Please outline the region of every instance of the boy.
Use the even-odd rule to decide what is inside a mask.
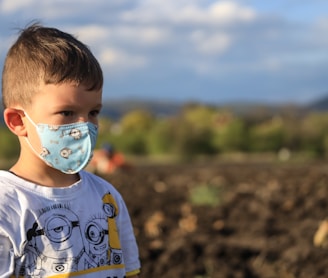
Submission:
[[[82,170],[90,160],[97,136],[98,116],[101,108],[103,79],[102,71],[96,59],[87,47],[73,36],[55,29],[34,24],[21,31],[20,35],[7,54],[2,77],[2,97],[4,108],[4,119],[7,126],[18,138],[21,147],[18,161],[7,171],[0,171],[0,277],[118,277],[138,277],[140,266],[137,246],[128,212],[124,202],[113,186],[100,178]]]

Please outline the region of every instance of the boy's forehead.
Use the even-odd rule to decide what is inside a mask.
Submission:
[[[64,83],[60,84],[44,84],[39,87],[39,91],[35,96],[32,102],[37,102],[42,101],[47,103],[47,105],[78,105],[82,103],[87,104],[91,104],[93,105],[102,103],[102,89],[92,90],[88,90],[84,85],[80,84],[81,85],[76,85],[76,83]]]
[[[45,83],[41,83],[39,87],[38,86],[39,93],[51,92],[60,94],[61,93],[75,92],[78,91],[83,92],[83,91],[102,95],[102,88],[98,89],[90,90],[85,84],[76,82],[77,81],[68,81],[70,82],[56,83],[58,84],[51,83],[47,84]]]

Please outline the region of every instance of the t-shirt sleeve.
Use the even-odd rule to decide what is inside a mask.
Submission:
[[[138,248],[131,221],[128,210],[124,201],[121,197],[119,203],[120,210],[118,220],[118,226],[121,244],[127,273],[132,273],[137,274],[141,267],[139,257],[139,253]]]

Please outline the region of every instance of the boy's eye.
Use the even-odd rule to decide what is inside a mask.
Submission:
[[[94,117],[97,117],[99,115],[100,111],[98,110],[94,110],[90,112],[90,115]]]
[[[60,114],[66,117],[74,115],[73,114],[73,112],[71,111],[61,111]]]

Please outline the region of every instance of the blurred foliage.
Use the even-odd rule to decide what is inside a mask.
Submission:
[[[146,141],[146,145],[148,149],[149,153],[153,154],[158,155],[164,154],[172,152],[172,140],[174,133],[173,125],[171,121],[166,119],[158,119],[154,124],[147,134]]]
[[[281,117],[274,117],[268,121],[260,123],[249,128],[249,137],[248,144],[249,150],[259,152],[277,151],[283,147],[284,147],[283,143],[284,135],[284,122]]]
[[[300,130],[302,135],[300,136],[301,140],[300,144],[300,148],[308,150],[317,155],[324,155],[328,154],[327,144],[328,126],[328,114],[318,113],[308,115],[304,120]]]
[[[19,142],[16,136],[12,133],[4,126],[0,126],[0,158],[3,160],[10,160],[13,158],[18,157],[19,153]]]
[[[230,113],[229,114],[225,112],[217,115],[216,127],[214,129],[213,143],[216,150],[221,152],[242,151],[246,151],[248,148],[248,135],[246,126],[245,122],[241,119],[236,117]]]
[[[252,111],[249,115],[235,113],[226,109],[197,104],[187,104],[177,114],[166,116],[156,116],[146,110],[135,110],[128,112],[117,120],[103,117],[99,122],[99,135],[97,147],[105,143],[110,143],[124,153],[134,155],[172,155],[183,158],[189,158],[200,155],[214,155],[233,152],[247,152],[251,153],[272,152],[278,153],[282,149],[297,153],[307,153],[312,157],[323,158],[328,157],[328,112],[314,113],[293,113],[292,109],[284,113],[267,113],[261,109]],[[5,160],[17,157],[19,153],[19,146],[17,138],[4,126],[0,126],[0,159]]]

